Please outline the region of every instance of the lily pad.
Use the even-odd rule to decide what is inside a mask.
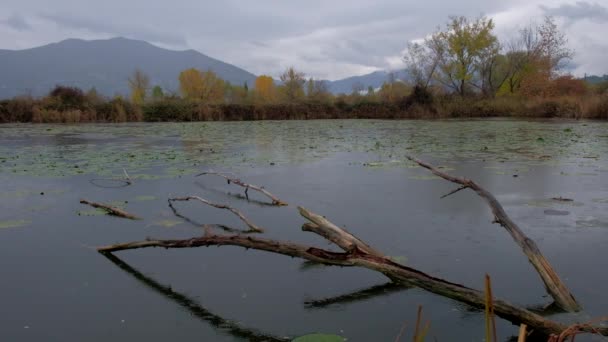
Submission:
[[[6,221],[0,221],[0,229],[16,228],[25,226],[31,223],[31,221],[27,220],[10,220]]]
[[[157,226],[161,226],[166,228],[170,228],[178,225],[184,223],[184,222],[179,220],[175,220],[165,219],[166,220],[162,220],[154,222],[152,225]]]
[[[328,334],[324,334],[316,333],[314,334],[310,334],[298,337],[292,340],[292,342],[342,342],[346,340],[346,339],[338,335]]]
[[[107,211],[103,209],[99,208],[93,208],[95,209],[83,210],[77,212],[78,216],[99,216],[106,215],[107,213]]]

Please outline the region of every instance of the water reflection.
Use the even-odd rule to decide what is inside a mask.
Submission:
[[[145,275],[119,258],[112,254],[108,253],[101,254],[122,270],[132,276],[142,284],[160,294],[189,312],[192,316],[196,317],[209,324],[218,330],[236,337],[249,341],[257,341],[282,342],[292,340],[288,337],[274,336],[270,334],[259,331],[255,329],[242,326],[237,322],[229,320],[210,311],[192,299],[185,295],[174,290],[169,286],[163,285],[155,280]]]

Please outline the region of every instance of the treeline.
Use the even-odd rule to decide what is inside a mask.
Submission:
[[[563,33],[559,31],[552,18],[548,17],[539,25],[531,24],[520,31],[507,42],[500,42],[493,32],[495,23],[486,17],[471,19],[463,17],[452,17],[443,29],[439,29],[422,42],[409,44],[404,60],[411,79],[404,81],[391,74],[386,82],[378,89],[355,84],[350,94],[332,95],[325,82],[309,78],[291,66],[280,77],[280,83],[266,75],[258,76],[251,88],[248,84],[234,85],[221,79],[211,70],[186,69],[178,75],[179,93],[171,93],[157,85],[152,87],[149,77],[142,70],[136,70],[127,80],[130,90],[129,99],[118,96],[107,98],[100,96],[94,88],[86,92],[74,87],[58,86],[43,98],[20,97],[0,102],[0,122],[85,122],[242,120],[316,119],[333,118],[435,118],[504,116],[608,119],[608,81],[591,84],[567,74],[563,70],[574,54],[567,46],[567,41]]]

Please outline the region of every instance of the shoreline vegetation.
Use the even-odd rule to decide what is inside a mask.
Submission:
[[[290,103],[210,103],[179,98],[165,98],[137,104],[120,97],[109,99],[91,98],[78,89],[59,86],[53,91],[58,90],[75,94],[73,99],[49,95],[43,98],[21,97],[0,101],[0,123],[30,122],[35,123],[138,122],[236,121],[271,120],[350,119],[430,119],[503,117],[528,118],[600,119],[604,120],[608,119],[608,94],[590,94],[528,99],[511,97],[498,97],[494,98],[470,97],[464,98],[453,95],[433,95],[421,89],[416,89],[394,101],[374,101],[360,95],[354,100],[352,95],[340,97],[328,102],[305,101]]]
[[[397,73],[389,73],[386,81],[378,88],[356,83],[349,94],[332,94],[326,82],[307,77],[303,72],[289,66],[277,81],[268,75],[257,76],[254,85],[234,85],[222,79],[211,70],[185,69],[178,74],[179,90],[172,93],[153,83],[143,70],[136,69],[126,80],[131,91],[128,98],[119,95],[109,98],[100,95],[95,88],[84,91],[76,87],[57,85],[47,96],[36,98],[25,96],[0,101],[0,122],[67,123],[92,122],[288,120],[325,119],[420,119],[506,117],[535,118],[608,119],[608,77],[577,79],[568,73],[567,66],[575,52],[568,48],[566,36],[560,30],[552,17],[547,17],[539,24],[531,23],[501,42],[495,34],[493,18],[450,17],[446,24],[421,42],[409,43],[403,59],[407,76],[400,80]]]

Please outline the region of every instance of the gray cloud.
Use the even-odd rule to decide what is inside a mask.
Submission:
[[[21,15],[15,14],[4,20],[0,20],[0,24],[4,24],[11,28],[16,29],[14,30],[21,31],[29,30],[32,28],[31,27],[27,22],[24,17],[21,16]]]
[[[178,47],[186,47],[186,41],[184,37],[174,33],[170,33],[149,27],[149,24],[135,25],[130,24],[124,25],[120,25],[112,24],[106,21],[93,18],[77,17],[76,16],[60,13],[58,14],[41,14],[40,18],[46,19],[66,28],[90,31],[95,33],[104,34],[108,34],[112,36],[121,36],[136,39],[143,40],[154,43]]]
[[[382,69],[402,67],[401,57],[408,41],[422,38],[446,21],[449,15],[463,15],[474,17],[484,13],[496,19],[496,30],[500,37],[507,37],[524,24],[548,14],[559,16],[566,24],[563,28],[576,51],[576,72],[606,68],[599,53],[608,47],[608,40],[597,32],[607,32],[606,8],[596,3],[567,0],[506,0],[500,1],[474,0],[449,1],[445,0],[384,0],[380,1],[358,0],[318,0],[296,1],[274,0],[245,1],[233,0],[175,0],[170,3],[156,0],[114,0],[96,1],[53,0],[53,6],[49,6],[47,0],[3,0],[0,4],[0,48],[27,48],[69,38],[95,39],[122,36],[149,41],[160,46],[178,49],[193,49],[244,68],[256,74],[268,74],[276,76],[288,66],[294,66],[312,77],[335,79]],[[2,13],[21,13],[20,17],[2,17]]]
[[[608,8],[597,3],[593,3],[582,1],[578,1],[574,4],[563,4],[557,7],[549,7],[542,5],[540,6],[548,15],[567,18],[571,20],[588,19],[603,21],[608,21]]]

